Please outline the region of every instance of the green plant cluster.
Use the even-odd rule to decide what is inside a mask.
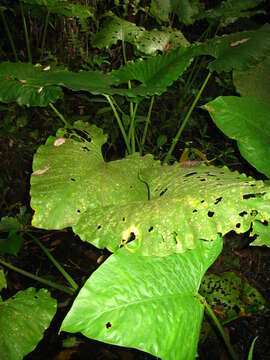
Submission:
[[[49,230],[60,230],[70,227],[78,237],[100,249],[107,248],[112,254],[90,277],[81,288],[61,326],[61,331],[81,333],[90,338],[112,344],[136,348],[163,359],[195,359],[205,308],[216,324],[233,359],[238,358],[209,304],[214,308],[216,300],[225,302],[223,314],[227,321],[239,316],[226,300],[237,301],[238,293],[231,288],[237,283],[241,287],[241,279],[231,274],[203,276],[222,252],[223,236],[232,231],[258,237],[253,244],[269,246],[270,196],[269,178],[270,174],[270,114],[269,95],[270,23],[233,32],[227,30],[239,21],[263,14],[262,0],[222,0],[217,7],[208,10],[200,0],[152,1],[145,7],[138,2],[121,6],[115,1],[115,9],[100,16],[96,6],[58,0],[19,0],[15,8],[8,3],[0,8],[2,22],[15,62],[6,60],[0,63],[0,102],[6,107],[14,105],[48,111],[61,121],[55,134],[49,136],[34,154],[30,193],[33,215],[31,227],[17,217],[1,217],[0,231],[9,236],[0,240],[0,264],[72,295],[77,291],[78,285],[35,237],[31,235],[69,283],[70,287],[56,284],[19,269],[2,259],[5,254],[17,255],[22,243],[22,234],[31,232],[32,227]],[[0,331],[0,352],[7,359],[21,359],[36,346],[55,313],[56,303],[47,291],[30,288],[0,303]],[[186,158],[190,147],[185,149],[179,163],[174,154],[188,124],[195,120],[194,110],[199,108],[207,111],[216,127],[228,138],[235,141],[241,155],[259,174],[257,180],[240,172],[210,164],[203,151],[195,149],[197,160]],[[52,17],[73,19],[75,25],[70,37],[84,60],[79,68],[68,68],[46,58],[46,43]],[[164,134],[153,140],[155,129],[151,130],[155,106],[175,84],[183,91],[174,108],[180,119],[171,138]],[[97,115],[109,119],[109,128],[82,116],[78,122],[59,109],[65,109],[67,93],[101,104]],[[38,55],[32,53],[26,13],[27,8],[40,10],[44,15],[44,23]],[[10,10],[21,15],[28,63],[20,60],[6,16]],[[243,289],[245,301],[238,301],[237,306],[247,312],[265,312],[268,305],[257,290],[246,284]],[[224,79],[231,75],[235,92],[202,101],[203,93],[213,78]],[[122,158],[107,162],[102,151],[108,139],[107,131],[111,142],[119,142],[124,149]],[[204,34],[195,40],[184,35],[183,28],[201,23],[207,24]],[[139,13],[152,20],[156,28],[147,28],[129,20],[130,12],[133,18]],[[78,28],[96,51],[90,58],[85,48],[76,39]],[[122,66],[111,65],[108,54],[120,49],[122,53]],[[216,284],[222,284],[228,293],[224,301],[218,292]],[[29,326],[29,313],[34,307],[35,330]],[[14,327],[18,333],[16,351],[12,350]],[[14,323],[7,321],[15,312],[21,314]],[[6,286],[4,273],[0,272],[1,287]],[[115,121],[117,132],[109,131]],[[248,355],[251,359],[255,340]],[[161,148],[163,154],[154,157]],[[92,31],[85,31],[90,23]],[[37,337],[29,337],[34,330]]]

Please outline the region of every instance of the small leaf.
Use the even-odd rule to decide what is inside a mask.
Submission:
[[[27,290],[17,292],[15,296],[5,301],[0,302],[0,349],[1,359],[16,360],[21,360],[29,353],[33,350],[41,339],[46,328],[47,329],[56,311],[56,300],[52,298],[47,290],[43,289],[37,291],[33,288],[28,288]]]

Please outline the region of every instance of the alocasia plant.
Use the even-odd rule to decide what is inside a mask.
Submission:
[[[100,149],[107,139],[100,128],[79,122],[58,131],[55,137],[50,137],[35,155],[31,180],[31,206],[35,212],[32,223],[36,227],[48,229],[62,229],[70,226],[81,239],[101,248],[106,248],[114,253],[90,278],[83,287],[62,325],[62,330],[73,332],[79,331],[89,337],[115,344],[137,348],[166,359],[191,359],[195,357],[203,311],[203,307],[198,290],[203,275],[220,253],[222,246],[222,236],[232,230],[242,233],[252,228],[263,236],[270,217],[270,186],[235,172],[206,165],[189,169],[183,168],[178,164],[172,166],[162,165],[150,155],[141,156],[130,148],[131,137],[126,136],[125,141],[129,156],[117,161],[105,162]],[[138,104],[143,98],[162,94],[188,67],[195,56],[210,55],[216,59],[208,65],[210,72],[239,71],[264,61],[270,49],[270,26],[266,25],[257,30],[216,37],[201,44],[185,45],[163,55],[128,63],[119,69],[107,73],[88,71],[75,73],[67,70],[22,64],[1,63],[0,68],[0,79],[5,86],[0,89],[0,100],[4,102],[17,101],[20,105],[35,106],[49,106],[62,96],[62,86],[77,92],[83,90],[95,95],[102,94],[113,104],[110,97],[115,94],[127,97]],[[113,30],[119,40],[131,42],[142,52],[142,43],[136,41],[136,35],[146,36],[150,42],[153,34],[112,16]],[[179,1],[185,6],[185,14],[178,13],[177,4],[167,12],[175,11],[186,24],[192,22],[194,16],[198,16],[199,2]],[[106,27],[96,36],[96,46],[110,46],[110,39],[105,37]],[[134,80],[133,87],[125,88],[121,85]],[[170,32],[167,42],[175,41]],[[208,109],[213,110],[215,104],[207,104]],[[172,146],[178,142],[178,134],[173,141]],[[261,145],[256,143],[254,154]],[[153,52],[161,49],[156,45]]]
[[[204,273],[221,251],[223,235],[232,230],[239,233],[246,232],[254,222],[268,221],[270,216],[269,206],[270,188],[262,182],[228,170],[205,165],[188,169],[176,164],[172,166],[162,165],[150,155],[142,156],[134,154],[120,160],[104,162],[100,148],[107,139],[100,128],[77,122],[72,130],[60,129],[55,137],[50,137],[45,145],[41,146],[35,155],[31,180],[31,205],[35,212],[32,222],[34,226],[49,229],[59,229],[69,226],[83,239],[100,248],[106,247],[114,253],[90,278],[81,290],[62,326],[62,331],[81,332],[87,336],[114,344],[138,348],[165,359],[193,359],[195,355],[203,309],[198,292],[199,285]],[[138,324],[140,331],[130,324]]]

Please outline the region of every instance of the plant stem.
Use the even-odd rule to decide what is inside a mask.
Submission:
[[[135,109],[134,106],[133,101],[129,100],[130,104],[130,118],[131,120],[129,125],[130,125],[128,137],[129,142],[129,144],[131,139],[131,150],[133,154],[135,151],[135,126],[134,128],[135,123],[134,122],[138,104],[135,104]],[[122,39],[122,49],[123,53],[124,63],[126,66],[127,62],[126,49],[124,39]],[[131,82],[132,81],[128,80],[128,89],[131,89]]]
[[[66,286],[58,284],[49,280],[47,280],[45,279],[28,272],[17,267],[4,261],[5,260],[0,259],[0,264],[4,265],[6,267],[23,275],[27,277],[37,281],[46,285],[54,288],[67,293],[71,295],[73,295],[75,291],[72,289]]]
[[[40,60],[42,60],[43,59],[45,43],[46,38],[47,34],[47,30],[49,21],[50,12],[48,9],[45,20],[43,33],[42,36],[41,49]]]
[[[150,122],[152,109],[154,101],[154,95],[153,97],[152,95],[151,100],[149,107],[147,116],[145,125],[142,139],[140,149],[140,154],[142,154],[142,152],[145,142],[148,129]]]
[[[38,245],[43,251],[49,259],[55,266],[64,277],[69,283],[74,290],[75,291],[77,291],[79,287],[78,285],[73,279],[65,270],[61,265],[51,254],[41,242],[32,235],[29,232],[28,234]]]
[[[25,38],[27,51],[28,59],[29,62],[32,63],[32,57],[31,53],[29,37],[27,27],[26,21],[23,8],[22,2],[23,1],[19,0],[20,8],[23,24]]]
[[[53,111],[54,111],[64,124],[65,127],[71,127],[71,125],[67,122],[62,114],[56,109],[52,103],[49,103],[49,105]]]
[[[113,111],[114,115],[116,119],[122,135],[125,142],[126,147],[129,154],[131,154],[131,151],[129,142],[124,128],[120,118],[114,105],[109,95],[103,94],[105,98],[106,98],[110,105]]]
[[[210,307],[207,302],[206,299],[199,295],[201,301],[205,307],[207,313],[210,317],[214,323],[222,337],[229,353],[231,356],[233,360],[237,360],[238,358],[231,344],[229,339],[222,326],[215,314]]]
[[[18,62],[19,61],[16,50],[14,42],[8,26],[4,13],[5,12],[0,10],[0,14],[4,27],[6,33],[8,37],[13,54],[16,62]]]
[[[169,159],[181,135],[193,111],[202,93],[210,78],[212,74],[213,73],[209,72],[200,89],[192,104],[187,113],[176,135],[172,141],[172,143],[166,156],[164,160],[165,164]]]
[[[131,152],[134,153],[135,153],[136,150],[135,145],[135,119],[138,105],[139,104],[135,103],[134,112],[132,107],[131,120],[129,129],[128,138],[129,144],[131,140]]]

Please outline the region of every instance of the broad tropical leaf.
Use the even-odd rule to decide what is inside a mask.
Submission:
[[[49,12],[55,14],[56,14],[70,18],[78,18],[81,20],[87,19],[88,18],[93,17],[93,13],[90,11],[90,7],[85,6],[78,4],[77,4],[64,0],[19,0],[29,5],[34,5],[44,7],[46,7]]]
[[[149,31],[142,27],[136,26],[136,24],[130,22],[120,18],[115,15],[110,13],[102,29],[96,34],[93,45],[99,48],[105,48],[117,43],[118,40],[122,40],[130,43],[136,47],[141,53],[149,55],[154,54],[158,51],[166,52],[181,46],[187,47],[189,44],[182,33],[178,30],[174,29],[166,28],[161,31],[156,29]]]
[[[189,25],[195,23],[196,17],[202,9],[202,5],[199,0],[151,0],[151,8],[150,8],[152,15],[164,21],[168,21],[171,14],[176,14],[180,22]]]
[[[254,220],[269,220],[270,209],[260,209],[261,202],[268,206],[270,201],[265,198],[270,190],[262,181],[257,181],[235,172],[231,172],[226,168],[219,169],[212,166],[202,166],[191,169],[183,168],[179,165],[163,166],[150,155],[141,157],[137,154],[115,161],[105,163],[100,149],[106,138],[98,128],[77,123],[79,129],[89,135],[89,139],[71,139],[69,134],[67,138],[59,135],[40,147],[34,158],[33,169],[31,180],[31,205],[35,212],[32,223],[36,227],[51,229],[59,229],[69,226],[85,241],[90,242],[99,248],[107,247],[112,253],[123,246],[129,248],[129,242],[138,238],[138,254],[164,256],[176,252],[181,252],[197,246],[199,239],[214,240],[218,232],[223,235],[232,230],[241,233],[247,231]]]
[[[142,257],[135,254],[131,254],[121,249],[111,256],[87,281],[77,297],[70,311],[62,323],[61,330],[74,333],[79,332],[90,338],[117,345],[136,348],[150,353],[165,360],[186,359],[195,359],[203,312],[203,307],[197,293],[203,275],[219,254],[222,247],[222,239],[218,238],[212,242],[206,242],[200,241],[196,249],[188,251],[183,254],[174,254],[167,257]]]
[[[216,23],[220,27],[225,27],[236,22],[237,21],[242,18],[248,18],[265,12],[262,10],[251,10],[260,4],[266,0],[244,0],[246,1],[238,0],[227,0],[221,2],[220,5],[213,9],[208,10],[198,14],[196,18],[202,19],[206,19],[210,23]]]
[[[0,349],[1,359],[16,360],[24,359],[24,356],[33,351],[36,346],[43,336],[44,331],[47,329],[56,311],[56,300],[52,298],[47,290],[43,289],[37,291],[33,288],[29,288],[28,290],[17,292],[15,296],[5,301],[0,301]]]
[[[118,70],[112,71],[112,75],[119,79],[119,83],[126,83],[130,80],[134,80],[142,82],[136,87],[134,87],[130,90],[126,90],[128,96],[145,96],[160,95],[167,90],[168,87],[181,76],[188,67],[192,61],[194,56],[196,55],[197,49],[192,47],[187,48],[181,47],[166,54],[153,57],[146,60],[138,60],[134,62],[129,62],[124,66]],[[124,95],[123,89],[122,91],[121,95]],[[120,88],[118,91],[120,95]]]
[[[20,105],[33,106],[47,106],[50,102],[54,102],[63,96],[61,88],[53,84],[46,83],[43,76],[46,75],[41,66],[32,67],[34,65],[27,63],[19,63],[4,62],[0,64],[0,80],[1,84],[0,91],[0,101],[6,103],[16,102]]]
[[[270,142],[270,105],[255,99],[246,97],[237,97],[229,96],[227,97],[219,97],[203,106],[209,113],[212,119],[219,129],[224,132],[226,136],[237,141],[238,147],[241,154],[247,161],[259,171],[270,177],[270,150],[269,146]]]
[[[218,72],[227,71],[231,71],[232,69],[239,70],[246,70],[246,68],[264,60],[267,55],[268,57],[270,50],[270,24],[266,24],[256,31],[245,31],[241,32],[214,38],[205,42],[198,47],[198,54],[202,54],[211,55],[217,59],[213,61],[209,64],[209,70]]]
[[[241,71],[233,71],[233,80],[237,90],[240,95],[254,98],[263,102],[270,105],[270,55],[261,62],[245,70]]]

